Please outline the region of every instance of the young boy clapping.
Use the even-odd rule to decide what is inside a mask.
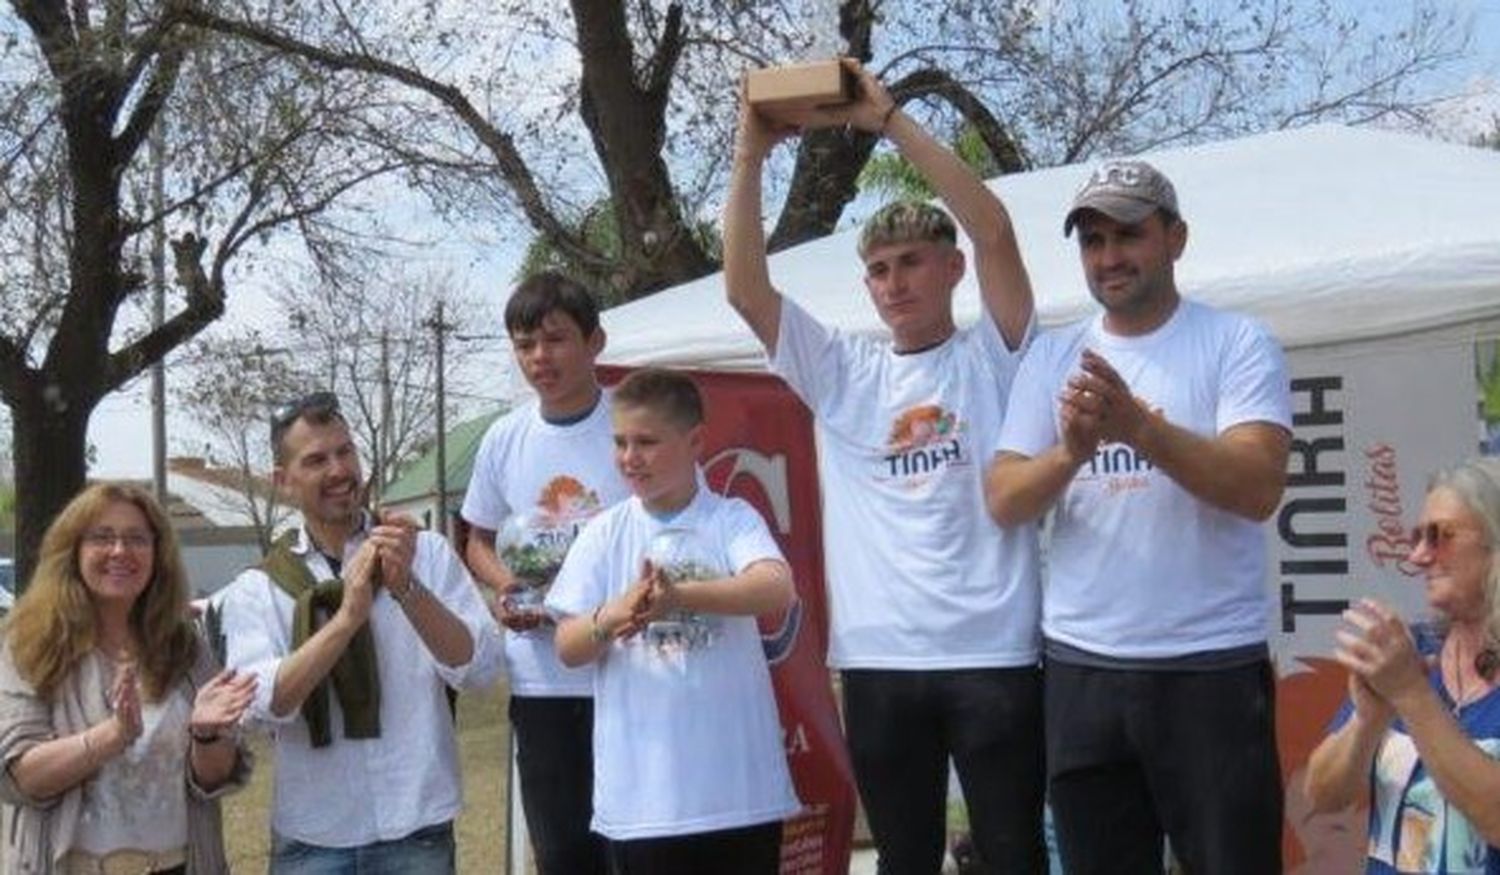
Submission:
[[[795,596],[789,570],[762,518],[745,502],[716,495],[703,486],[696,462],[702,446],[703,405],[689,377],[660,369],[633,373],[614,391],[612,413],[616,463],[634,495],[593,519],[579,535],[547,597],[547,608],[562,617],[556,640],[559,657],[570,666],[595,662],[595,772],[593,830],[609,839],[611,864],[620,873],[775,873],[778,869],[782,820],[800,810],[787,768],[775,703],[754,617],[786,609]],[[665,567],[647,559],[665,551]]]

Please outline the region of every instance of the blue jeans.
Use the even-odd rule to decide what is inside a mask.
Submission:
[[[402,838],[349,848],[331,848],[313,845],[285,838],[273,832],[270,875],[451,875],[455,870],[455,846],[451,821],[420,829]]]

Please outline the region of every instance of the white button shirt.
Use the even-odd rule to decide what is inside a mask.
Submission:
[[[446,540],[432,532],[418,534],[412,568],[414,577],[465,624],[475,645],[468,664],[449,668],[432,656],[401,608],[383,588],[377,591],[370,614],[379,673],[381,737],[373,739],[344,739],[342,711],[330,688],[331,744],[317,750],[311,746],[309,732],[299,709],[281,718],[271,713],[272,695],[281,660],[290,654],[295,601],[256,567],[242,572],[220,595],[228,667],[255,674],[259,684],[247,717],[269,727],[277,747],[272,826],[280,836],[317,846],[347,848],[400,838],[418,829],[454,819],[463,804],[454,727],[444,685],[466,690],[492,685],[502,672],[503,648],[500,632],[463,565]],[[318,581],[334,577],[325,556],[314,550],[304,529],[294,549]],[[345,545],[343,562],[346,567],[365,537],[360,532]]]

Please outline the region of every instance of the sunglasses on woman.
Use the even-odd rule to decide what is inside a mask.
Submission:
[[[1413,550],[1424,544],[1434,551],[1444,550],[1464,528],[1452,522],[1440,521],[1430,521],[1418,525],[1413,528],[1409,536],[1409,543]]]

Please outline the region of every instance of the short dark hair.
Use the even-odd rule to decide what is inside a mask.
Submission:
[[[337,395],[328,391],[314,391],[276,407],[272,414],[270,428],[270,441],[275,463],[279,465],[284,462],[285,436],[297,421],[304,420],[313,425],[324,425],[336,421],[347,424],[340,410]]]
[[[507,333],[513,334],[523,331],[533,331],[539,328],[548,314],[557,311],[566,315],[578,326],[585,338],[591,337],[599,327],[598,305],[592,293],[581,284],[555,271],[545,271],[526,278],[512,292],[505,307],[504,318]]]
[[[629,374],[613,391],[613,403],[616,408],[623,407],[644,408],[665,417],[684,430],[695,427],[704,421],[704,405],[701,394],[693,380],[684,373],[660,368],[643,368]]]

